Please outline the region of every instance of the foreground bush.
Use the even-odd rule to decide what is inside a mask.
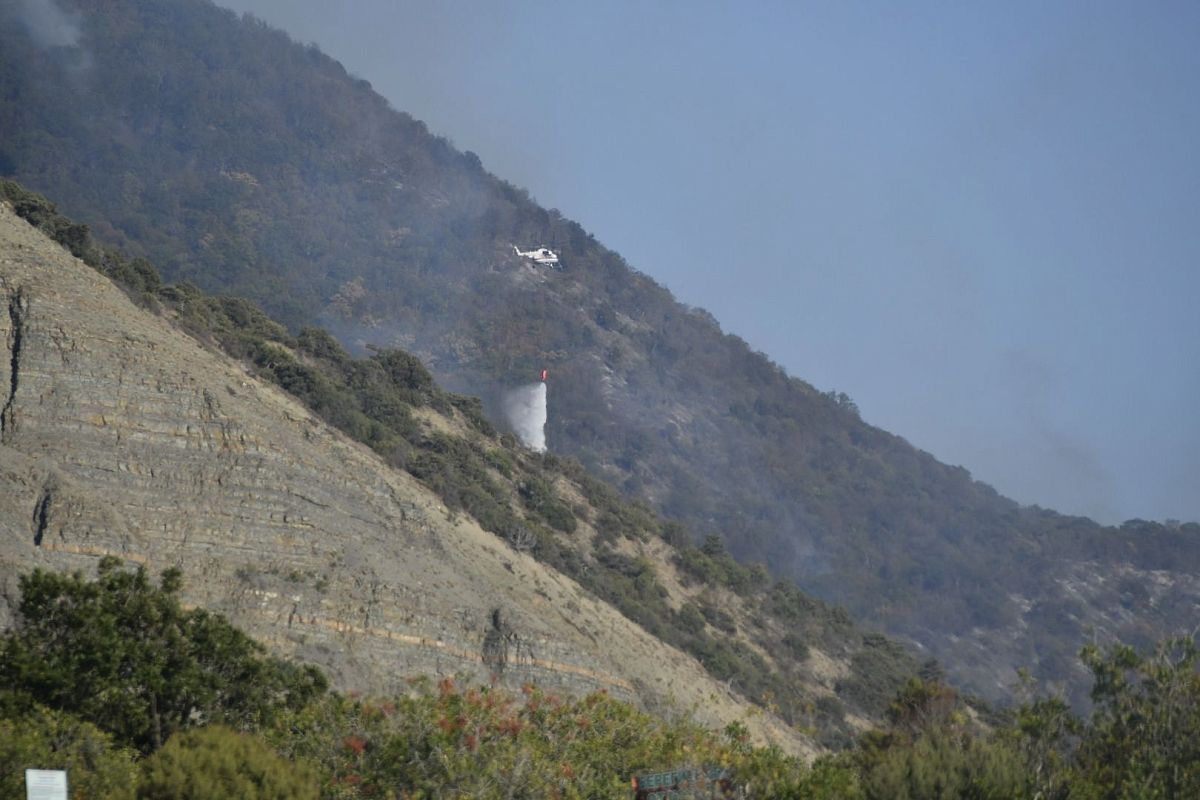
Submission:
[[[571,701],[529,686],[519,695],[492,688],[459,689],[452,680],[443,680],[436,688],[420,681],[409,695],[376,705],[333,695],[282,721],[269,738],[288,757],[316,762],[327,777],[322,796],[339,800],[359,797],[586,798],[629,800],[629,779],[637,773],[683,768],[724,767],[755,797],[835,798],[856,796],[852,766],[827,762],[815,770],[773,748],[754,748],[746,745],[743,727],[735,725],[721,735],[687,721],[663,721],[599,692]]]
[[[25,769],[67,770],[70,796],[76,800],[132,800],[136,773],[133,751],[115,746],[109,736],[91,724],[65,713],[37,707],[24,714],[0,719],[0,798],[22,798],[26,796]]]
[[[461,688],[451,680],[414,682],[405,696],[370,702],[325,691],[320,674],[272,659],[220,616],[182,610],[178,602],[179,574],[169,570],[155,588],[142,570],[128,571],[106,558],[95,581],[37,571],[22,578],[17,627],[0,637],[0,798],[24,796],[24,769],[66,769],[73,799],[245,798],[349,800],[359,798],[629,798],[629,778],[640,773],[717,767],[729,775],[742,797],[790,800],[995,799],[1090,800],[1200,797],[1200,652],[1191,638],[1169,639],[1147,654],[1122,645],[1084,648],[1083,660],[1094,676],[1092,715],[1079,719],[1062,698],[1044,697],[986,719],[934,675],[908,680],[887,709],[887,727],[861,735],[854,750],[807,765],[775,748],[751,746],[746,727],[736,722],[718,734],[684,717],[658,718],[601,692],[571,700],[529,685],[517,694],[493,687]],[[215,721],[256,733],[240,733]]]
[[[318,800],[318,781],[313,771],[306,766],[289,762],[282,758],[261,738],[215,725],[176,734],[160,749],[142,763],[141,778],[137,792],[138,800],[292,800]]]

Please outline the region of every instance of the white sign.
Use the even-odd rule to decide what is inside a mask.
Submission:
[[[24,772],[26,776],[27,800],[67,800],[67,772],[60,770],[44,770],[28,769]]]

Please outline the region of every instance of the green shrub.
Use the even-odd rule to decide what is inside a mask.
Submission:
[[[519,494],[526,508],[542,517],[552,528],[568,533],[574,532],[577,527],[577,521],[573,513],[558,497],[547,483],[539,478],[531,476],[525,479],[518,487]]]
[[[25,798],[25,769],[66,769],[70,796],[76,798],[105,798],[109,800],[131,800],[134,796],[135,777],[134,751],[115,746],[110,736],[91,724],[69,714],[37,706],[25,713],[6,719],[0,719],[0,798]]]
[[[799,662],[806,660],[811,652],[807,641],[800,635],[794,632],[790,632],[785,634],[782,640],[783,647],[789,657]]]
[[[339,366],[348,364],[352,359],[337,339],[324,329],[311,327],[304,327],[297,336],[297,347],[303,352],[316,358],[325,360]]]
[[[418,358],[401,350],[390,349],[376,351],[371,358],[374,362],[381,366],[396,388],[404,393],[405,400],[414,405],[424,405],[430,402],[437,390],[431,375]]]
[[[693,603],[686,603],[680,609],[677,614],[677,624],[680,629],[688,634],[695,635],[702,634],[705,629],[705,619],[699,607]]]
[[[690,766],[725,768],[754,797],[853,798],[854,774],[849,761],[810,770],[798,759],[787,756],[776,748],[750,746],[743,726],[733,725],[724,737],[683,718],[658,719],[600,691],[574,700],[529,685],[517,696],[498,688],[460,688],[446,678],[435,687],[426,682],[417,684],[405,695],[383,703],[367,703],[331,696],[293,715],[269,735],[291,756],[318,762],[325,777],[325,798],[408,796],[430,798],[585,798],[629,800],[631,776]]]
[[[910,746],[892,748],[864,769],[861,777],[865,800],[1008,800],[1025,796],[1027,768],[1019,753],[1006,745],[951,731],[935,731],[921,737]]]
[[[836,692],[840,698],[856,707],[875,714],[885,709],[890,700],[896,696],[915,669],[912,659],[900,645],[879,634],[869,634],[863,637],[863,646],[851,656],[850,674],[836,684]]]
[[[701,612],[707,622],[715,628],[724,632],[732,634],[736,631],[736,624],[732,617],[727,613],[710,603],[703,603],[700,607]]]
[[[292,763],[282,758],[261,738],[215,725],[176,734],[159,750],[143,762],[137,793],[138,800],[310,800],[318,799],[319,778],[313,769],[301,763]]]

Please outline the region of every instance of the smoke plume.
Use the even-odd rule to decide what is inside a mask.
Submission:
[[[544,426],[547,420],[547,383],[537,382],[510,390],[503,395],[503,407],[505,415],[522,444],[538,452],[546,451]]]
[[[78,44],[81,33],[78,15],[65,12],[52,0],[18,0],[15,9],[17,15],[25,25],[30,34],[40,47],[73,47]]]

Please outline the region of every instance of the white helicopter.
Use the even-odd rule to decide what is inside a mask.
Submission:
[[[534,250],[526,251],[522,251],[513,244],[513,248],[517,255],[531,260],[539,265],[557,268],[561,268],[561,266],[558,255],[548,248],[542,247]]]

